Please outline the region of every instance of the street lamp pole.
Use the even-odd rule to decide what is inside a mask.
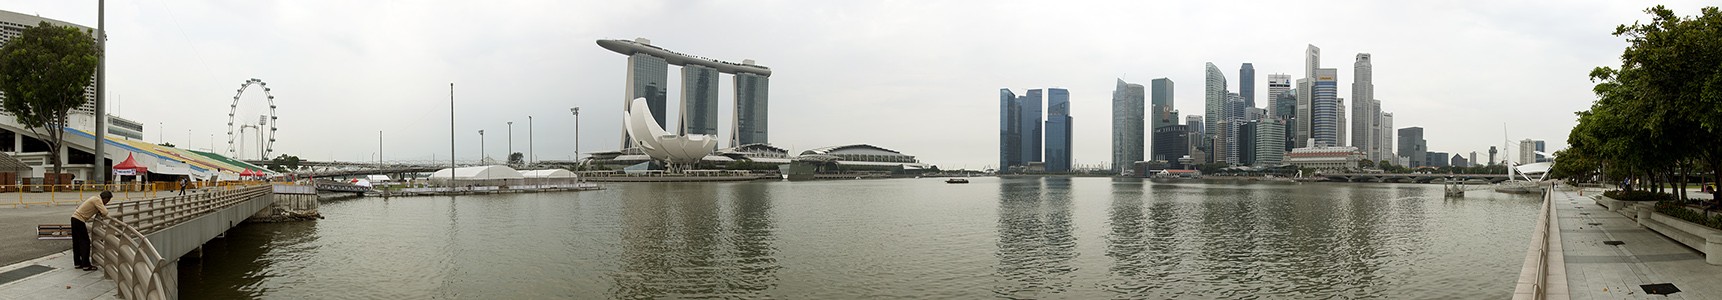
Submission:
[[[512,157],[513,153],[512,148],[512,126],[513,122],[508,120],[508,147],[507,145],[508,152],[505,158],[509,164],[513,164]]]
[[[382,156],[383,150],[383,131],[379,129],[378,134],[378,146],[379,150],[378,151],[377,160],[379,165],[383,164],[383,160]]]
[[[535,159],[535,152],[533,146],[533,130],[532,121],[533,117],[529,115],[528,117],[529,119],[528,126],[529,124],[529,145],[528,154],[527,165],[531,165]]]
[[[483,165],[484,163],[483,159],[485,158],[484,141],[484,130],[480,129],[482,130],[478,130],[478,134],[480,135],[481,147],[479,162],[480,165]]]
[[[576,169],[580,169],[579,150],[578,146],[579,144],[579,126],[578,121],[579,111],[579,107],[572,107],[570,110],[575,120],[574,137],[574,157],[576,164]]]
[[[451,169],[456,167],[455,152],[455,116],[454,83],[450,82],[450,122],[451,126],[450,143],[451,152],[450,157],[451,163],[450,167]]]

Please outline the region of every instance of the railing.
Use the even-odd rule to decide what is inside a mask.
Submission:
[[[1550,223],[1555,220],[1552,216],[1553,212],[1552,203],[1553,187],[1544,188],[1544,201],[1541,213],[1538,219],[1536,243],[1534,244],[1539,254],[1537,261],[1535,277],[1535,282],[1533,286],[1534,299],[1545,299],[1547,295],[1547,281],[1550,231],[1559,229],[1552,227]]]
[[[136,201],[123,202],[109,205],[113,218],[127,223],[145,233],[150,233],[202,215],[208,212],[216,211],[272,192],[271,186],[263,184],[247,186],[224,186],[214,191]]]
[[[98,216],[89,222],[92,247],[92,262],[100,267],[106,277],[114,280],[118,288],[118,294],[124,299],[175,299],[176,278],[162,273],[173,267],[172,262],[162,257],[148,239],[134,227],[116,219]]]

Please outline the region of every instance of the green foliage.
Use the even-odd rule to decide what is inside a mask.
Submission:
[[[520,165],[524,163],[524,157],[523,153],[519,152],[510,153],[507,157],[507,163],[511,165]]]
[[[165,142],[157,145],[160,145],[158,146],[171,147],[169,148],[175,147],[175,145],[171,143]]]
[[[0,104],[0,110],[12,115],[18,122],[39,135],[47,135],[51,157],[59,157],[69,111],[86,103],[85,89],[91,83],[100,55],[91,34],[69,26],[64,27],[42,22],[26,30],[0,47],[0,93],[5,94],[5,101]],[[54,173],[62,173],[61,161],[54,161]]]
[[[1675,201],[1661,201],[1656,204],[1656,211],[1669,216],[1679,218],[1687,221],[1717,229],[1722,229],[1722,214],[1712,214],[1695,211]]]
[[[1657,201],[1674,200],[1676,197],[1670,194],[1645,191],[1640,190],[1638,191],[1606,191],[1603,195],[1609,198],[1622,201]]]
[[[302,160],[299,157],[282,154],[270,160],[269,164],[265,167],[277,172],[285,172],[291,170],[298,169]]]

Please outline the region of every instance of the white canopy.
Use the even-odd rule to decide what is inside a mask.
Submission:
[[[524,177],[517,171],[506,166],[494,165],[486,166],[465,167],[439,170],[431,174],[430,179],[455,180],[481,180],[504,179],[523,179]]]
[[[574,178],[577,176],[574,172],[564,169],[547,169],[545,170],[526,170],[518,171],[521,176],[525,178]]]
[[[181,162],[170,160],[157,160],[155,167],[150,167],[148,171],[152,173],[171,175],[192,175],[192,170],[189,165]]]
[[[377,182],[384,182],[392,180],[386,175],[367,175],[366,178],[368,181]]]

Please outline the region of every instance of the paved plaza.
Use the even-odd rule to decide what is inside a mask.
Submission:
[[[1722,299],[1722,266],[1706,264],[1704,254],[1641,226],[1633,219],[1599,205],[1593,198],[1602,193],[1598,190],[1586,190],[1581,197],[1579,191],[1556,191],[1552,199],[1559,224],[1569,295],[1573,299]],[[1665,296],[1646,293],[1640,285],[1670,283],[1682,291]],[[1607,245],[1604,241],[1621,241],[1621,245]]]

